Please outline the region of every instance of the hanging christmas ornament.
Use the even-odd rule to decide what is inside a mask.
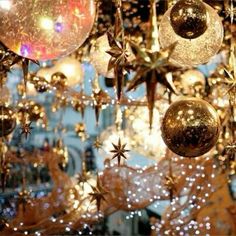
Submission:
[[[67,84],[70,88],[71,87],[75,86],[82,82],[84,73],[83,70],[81,63],[77,60],[73,58],[69,57],[65,57],[67,58],[60,59],[55,65],[52,69],[55,72],[59,72],[63,74],[67,77]]]
[[[184,8],[180,9],[180,7],[183,3],[185,5],[191,0],[184,1],[185,3],[181,0],[177,6],[176,5],[169,9],[165,14],[162,19],[160,26],[160,43],[162,48],[166,48],[176,42],[177,44],[172,54],[171,53],[170,61],[174,64],[180,66],[190,66],[202,64],[207,62],[220,50],[223,39],[223,27],[221,18],[218,15],[215,10],[208,5],[204,3],[200,4],[199,8],[203,4],[206,10],[207,20],[207,26],[205,31],[204,24],[205,21],[204,10],[198,13],[202,15],[195,18],[194,9],[190,7],[188,13],[185,13],[184,12],[188,11]],[[197,24],[195,21],[196,26],[192,27],[192,33],[191,30],[191,26],[193,26],[193,23],[189,25],[187,22],[188,19],[188,14],[193,15],[195,20],[200,22]],[[183,23],[181,20],[177,20],[179,14],[183,19]],[[198,5],[198,1],[191,1],[194,5]],[[186,38],[187,34],[190,34],[189,38]],[[184,27],[180,27],[182,22]],[[176,12],[178,8],[180,12]],[[180,33],[176,33],[177,30]],[[200,21],[201,17],[203,19]],[[187,16],[183,17],[186,14]],[[191,20],[189,23],[193,21]],[[185,38],[183,37],[185,34]]]
[[[215,144],[219,136],[220,130],[220,121],[217,113],[213,107],[210,104],[203,100],[195,98],[186,98],[172,104],[167,111],[163,119],[161,128],[162,132],[162,136],[164,141],[171,151],[181,156],[188,157],[195,157],[200,156],[204,154],[210,150]]]
[[[110,48],[108,40],[107,34],[102,35],[104,36],[99,37],[96,41],[95,45],[93,46],[91,50],[90,57],[91,62],[94,66],[98,74],[108,78],[114,78],[114,70],[108,70],[109,60],[110,62],[111,57],[107,52]]]
[[[145,83],[146,85],[146,95],[148,104],[149,114],[149,123],[150,129],[152,128],[153,118],[153,112],[156,96],[156,89],[158,84],[162,85],[171,92],[176,93],[177,92],[172,79],[171,69],[169,64],[169,60],[176,46],[176,41],[163,50],[160,49],[160,45],[158,40],[159,30],[158,32],[157,21],[156,6],[157,0],[150,0],[151,7],[150,10],[150,29],[149,34],[147,40],[147,47],[144,49],[135,43],[131,41],[131,46],[136,53],[136,59],[134,62],[136,70],[136,74],[129,84],[127,90],[129,91],[137,88],[140,84]]]
[[[1,105],[0,108],[0,137],[3,137],[9,135],[14,129],[16,125],[16,120],[14,112],[11,108],[4,105]]]
[[[93,0],[80,0],[76,1],[66,0],[57,0],[53,1],[47,0],[30,1],[26,0],[15,0],[7,1],[0,5],[0,20],[1,24],[0,33],[0,40],[10,49],[17,54],[27,58],[39,60],[44,60],[56,58],[71,53],[81,45],[88,36],[92,28],[95,16],[95,5]]]
[[[52,86],[59,90],[63,90],[67,87],[68,83],[67,82],[67,78],[64,74],[60,72],[55,72],[57,73],[52,74],[51,79],[51,86]]]
[[[205,32],[208,26],[208,15],[205,4],[200,0],[180,0],[173,6],[170,12],[170,19],[171,25],[176,34],[184,38],[191,39],[197,38]]]
[[[192,70],[188,70],[183,73],[180,77],[180,83],[179,88],[177,85],[176,87],[180,90],[181,90],[184,95],[187,95],[194,96],[198,93],[202,94],[204,92],[206,83],[204,74],[199,71],[200,70],[193,69]]]

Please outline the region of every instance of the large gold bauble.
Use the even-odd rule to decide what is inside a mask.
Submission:
[[[8,135],[13,132],[14,129],[16,125],[16,119],[14,111],[10,108],[4,105],[1,105],[0,108],[0,137],[3,137]]]
[[[202,99],[192,98],[187,98],[175,102],[170,106],[165,115],[162,122],[162,128],[161,126],[163,140],[169,148],[171,150],[175,153],[181,156],[188,157],[195,157],[200,156],[204,154],[210,150],[216,143],[218,139],[220,131],[220,121],[217,113],[213,107],[208,103]]]
[[[171,24],[175,33],[184,38],[191,39],[197,38],[198,37],[203,34],[206,30],[208,25],[208,16],[206,8],[204,4],[201,0],[180,0],[175,4],[171,10],[170,14]]]
[[[6,45],[10,49],[18,55],[32,59],[41,60],[45,60],[52,59],[67,55],[77,49],[85,40],[88,36],[93,26],[95,15],[95,5],[93,0],[0,0],[0,21],[1,25],[0,30],[0,41]]]

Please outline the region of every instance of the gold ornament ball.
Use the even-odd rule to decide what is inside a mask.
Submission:
[[[184,94],[193,96],[196,95],[196,92],[204,92],[206,83],[204,74],[198,70],[194,69],[192,69],[184,72],[180,77],[180,86],[183,93]]]
[[[67,78],[64,74],[60,72],[58,72],[54,73],[51,77],[51,85],[56,88],[58,89],[62,89],[62,90],[66,88],[68,84],[67,82]]]
[[[184,38],[191,39],[197,38],[205,32],[208,26],[208,16],[206,8],[204,4],[201,0],[180,0],[173,6],[170,13],[171,25],[176,34]]]
[[[174,29],[171,25],[171,19],[170,15],[172,8],[169,9],[164,15],[161,21],[159,31],[160,39],[160,43],[162,48],[166,48],[173,44],[177,42],[176,46],[173,51],[170,57],[170,62],[177,66],[186,67],[190,67],[201,64],[207,63],[220,49],[223,41],[224,31],[221,19],[213,8],[208,5],[204,3],[207,11],[209,24],[205,32],[200,36],[196,38],[190,40],[182,37],[175,33]]]
[[[95,15],[95,5],[93,0],[36,0],[0,0],[0,20],[1,24],[0,31],[0,41],[4,44],[11,50],[17,54],[24,57],[36,60],[45,60],[52,59],[67,55],[77,49],[87,38],[93,26]]]
[[[179,155],[185,157],[195,157],[200,156],[204,154],[210,150],[216,143],[218,139],[220,131],[220,121],[217,113],[215,109],[207,102],[201,99],[193,98],[186,98],[179,101],[174,102],[169,108],[165,114],[164,118],[163,118],[161,130],[162,130],[162,136],[164,141],[170,150]]]
[[[16,125],[16,120],[14,111],[11,108],[4,105],[1,105],[0,108],[0,137],[3,137],[8,135],[13,132],[14,129]]]

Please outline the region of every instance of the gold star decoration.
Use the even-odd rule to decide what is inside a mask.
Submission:
[[[128,44],[124,34],[124,30],[122,12],[122,4],[121,0],[116,0],[117,9],[116,10],[115,21],[114,32],[112,35],[109,31],[107,34],[108,36],[108,40],[110,48],[111,49],[106,52],[111,56],[111,58],[108,65],[108,70],[114,69],[114,74],[116,83],[116,87],[117,99],[119,103],[120,101],[124,84],[124,76],[125,72],[124,70],[126,63],[127,63],[129,54],[127,48],[127,44]]]
[[[224,69],[226,73],[226,78],[222,78],[224,82],[225,83],[227,84],[229,88],[228,87],[227,93],[231,96],[235,96],[236,88],[236,63],[235,54],[236,54],[235,50],[235,46],[231,46],[231,51],[230,56],[229,63],[228,67]]]
[[[117,145],[113,143],[112,144],[114,148],[114,149],[109,152],[114,153],[113,157],[111,158],[113,159],[117,158],[118,162],[118,166],[120,166],[121,157],[122,158],[127,159],[126,155],[125,154],[125,153],[131,151],[126,149],[125,148],[127,144],[122,144],[120,139],[119,137],[118,143]]]
[[[31,125],[32,122],[26,123],[27,122],[23,122],[21,128],[21,135],[25,135],[25,138],[26,140],[31,133],[31,131],[33,128]]]
[[[102,106],[108,104],[109,100],[110,99],[108,94],[101,89],[97,87],[97,88],[93,90],[93,95],[92,93],[93,101],[93,106],[95,111],[96,125],[98,125],[99,121],[100,112],[102,108]]]
[[[102,201],[106,201],[105,195],[109,193],[103,188],[101,184],[98,175],[97,178],[97,183],[96,187],[92,186],[91,185],[93,192],[88,194],[91,196],[91,202],[96,201],[97,209],[97,211],[100,211]]]
[[[130,45],[135,49],[137,53],[136,64],[136,74],[133,79],[128,86],[128,91],[135,89],[142,83],[146,83],[146,94],[148,103],[148,107],[150,112],[150,128],[152,127],[152,123],[153,111],[155,101],[156,89],[158,83],[162,84],[172,92],[176,93],[175,87],[171,77],[166,76],[170,68],[169,63],[169,59],[174,49],[175,45],[176,44],[172,45],[164,50],[160,51],[153,52],[147,49],[142,50],[137,44],[133,43]]]
[[[231,24],[233,24],[234,19],[236,15],[236,9],[233,5],[233,1],[232,0],[230,6],[227,6],[225,12],[226,16],[227,17],[225,18],[230,17]]]
[[[100,150],[102,146],[102,142],[97,138],[96,138],[93,144],[93,146],[98,152],[99,148]]]
[[[140,46],[133,42],[129,42],[132,48],[136,55],[136,59],[134,61],[134,66],[136,69],[136,74],[133,79],[128,86],[127,90],[129,91],[137,88],[140,84],[145,83],[146,85],[146,94],[148,103],[149,115],[149,122],[150,128],[152,128],[153,112],[155,100],[156,90],[157,84],[159,83],[168,88],[171,92],[176,93],[176,89],[172,80],[172,76],[167,76],[172,69],[169,64],[169,59],[176,45],[176,43],[162,50],[160,48],[158,37],[158,32],[156,10],[156,0],[151,0],[151,6],[152,4],[151,11],[150,24],[151,28],[149,37],[147,39],[147,48],[142,49]]]
[[[26,85],[28,78],[28,71],[29,63],[30,61],[38,65],[39,67],[39,61],[26,58],[23,57],[16,54],[9,49],[4,45],[1,42],[0,45],[0,77],[8,72],[12,66],[20,62],[21,62],[22,66],[23,76],[25,87],[25,92],[26,90]]]

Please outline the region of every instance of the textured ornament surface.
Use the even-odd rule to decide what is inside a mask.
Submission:
[[[10,49],[17,54],[30,59],[43,60],[52,59],[69,54],[79,47],[85,40],[88,36],[92,28],[95,15],[95,6],[93,0],[29,0],[4,0],[0,6],[0,40]]]
[[[201,99],[193,98],[186,98],[172,104],[167,111],[163,119],[162,124],[162,136],[164,141],[171,151],[181,156],[188,157],[195,157],[200,156],[204,154],[210,150],[215,144],[219,136],[220,128],[220,123],[218,115],[214,108],[210,104],[205,101]]]
[[[184,38],[191,39],[197,38],[205,32],[208,26],[208,16],[206,8],[204,4],[201,0],[179,0],[173,7],[170,13],[171,24],[175,32],[175,33]]]

